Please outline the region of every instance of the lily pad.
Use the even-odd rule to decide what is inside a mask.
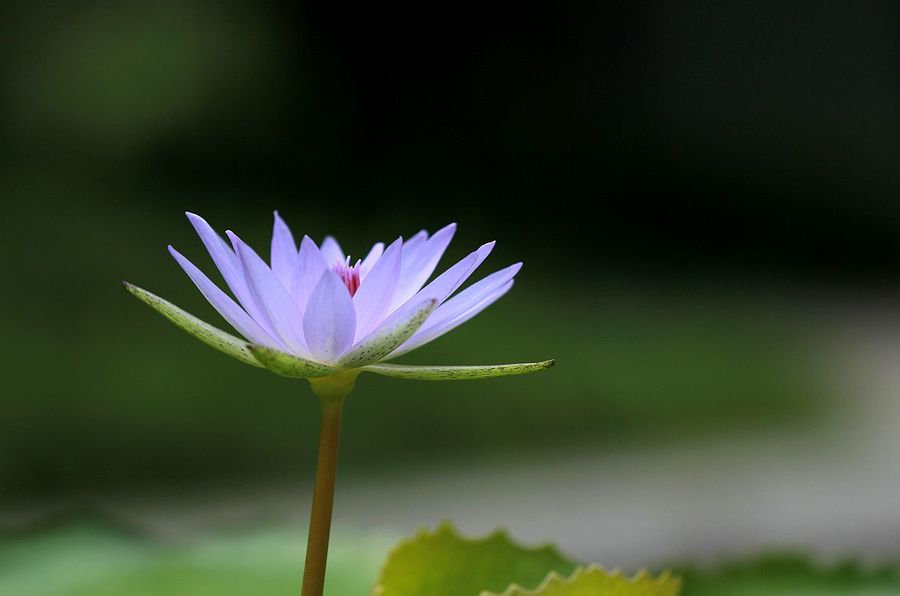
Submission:
[[[581,567],[550,545],[530,549],[517,544],[504,532],[499,531],[479,540],[461,537],[450,524],[445,522],[433,531],[424,530],[400,544],[390,553],[373,592],[373,596],[519,596],[677,596],[681,581],[666,574],[655,578],[643,572],[631,578],[593,566]]]
[[[468,539],[460,536],[451,524],[445,522],[432,531],[423,529],[413,537],[402,542],[390,552],[372,596],[479,596],[486,591],[503,592],[512,584],[536,587],[552,572],[569,575],[577,566],[553,547],[526,548],[514,543],[505,532],[499,531],[480,539]]]

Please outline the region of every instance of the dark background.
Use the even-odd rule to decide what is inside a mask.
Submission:
[[[459,258],[480,241],[499,240],[486,272],[521,259],[527,263],[515,292],[482,316],[408,360],[465,363],[559,358],[559,368],[540,377],[449,387],[375,379],[362,381],[347,410],[346,473],[455,459],[504,457],[512,453],[697,437],[744,428],[792,428],[816,420],[827,393],[805,363],[813,342],[805,316],[848,292],[890,299],[900,270],[898,8],[894,2],[562,2],[538,4],[354,5],[326,2],[266,4],[192,1],[159,3],[35,2],[5,6],[0,21],[0,166],[3,368],[0,498],[7,504],[82,501],[109,492],[306,482],[311,471],[317,409],[305,386],[242,367],[180,334],[120,290],[125,278],[215,322],[214,315],[164,251],[170,241],[209,271],[209,264],[181,212],[198,211],[220,230],[231,227],[260,249],[267,243],[272,210],[278,208],[298,234],[336,234],[350,254],[361,255],[371,243],[458,221],[461,228],[448,255]]]

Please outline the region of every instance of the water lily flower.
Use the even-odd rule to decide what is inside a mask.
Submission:
[[[423,230],[405,242],[399,238],[386,247],[381,242],[374,245],[363,259],[352,261],[334,238],[327,236],[320,247],[305,235],[298,249],[290,229],[276,212],[269,265],[232,231],[226,231],[227,243],[202,217],[191,213],[187,215],[236,301],[173,247],[168,250],[208,301],[243,339],[211,326],[152,293],[127,283],[127,289],[193,336],[247,364],[265,368],[288,377],[319,379],[336,375],[346,377],[364,371],[407,379],[440,380],[469,379],[527,373],[551,366],[553,362],[478,366],[409,366],[383,363],[432,341],[474,317],[510,290],[522,263],[516,263],[491,274],[454,295],[492,251],[494,242],[484,244],[426,284],[456,231],[453,223],[430,236]]]
[[[400,237],[388,245],[376,243],[362,259],[353,260],[332,237],[325,238],[320,247],[306,235],[298,247],[289,228],[276,211],[269,263],[231,231],[226,231],[227,242],[201,216],[186,213],[232,294],[228,294],[171,245],[168,250],[216,311],[243,337],[238,337],[202,321],[160,297],[126,282],[126,289],[187,332],[239,361],[289,377],[308,379],[323,405],[322,429],[303,595],[322,594],[333,494],[341,411],[344,400],[362,371],[404,379],[461,380],[522,374],[550,368],[554,361],[478,366],[415,366],[386,363],[439,337],[476,316],[510,290],[522,263],[507,266],[458,291],[488,256],[495,242],[484,244],[429,281],[457,229],[453,223],[430,235],[423,230],[405,241]]]

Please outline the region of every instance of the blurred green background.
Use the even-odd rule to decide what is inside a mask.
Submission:
[[[627,3],[349,7],[314,1],[270,4],[187,0],[155,3],[9,3],[0,10],[0,267],[0,354],[4,380],[0,429],[0,549],[38,568],[121,524],[163,543],[231,544],[207,535],[239,527],[249,549],[286,525],[301,535],[315,455],[318,408],[306,385],[245,367],[192,340],[126,294],[119,281],[135,282],[217,325],[219,319],[164,250],[170,242],[208,272],[212,266],[182,212],[191,210],[264,250],[276,208],[298,234],[335,235],[352,255],[362,254],[373,242],[460,223],[444,266],[487,239],[499,242],[483,273],[523,260],[515,291],[473,321],[402,361],[461,364],[558,358],[558,367],[543,375],[456,385],[362,377],[346,412],[337,523],[351,562],[358,555],[367,582],[390,541],[419,524],[454,517],[475,534],[502,522],[529,540],[555,539],[579,557],[628,566],[734,555],[779,544],[841,554],[898,555],[888,522],[858,517],[863,493],[889,514],[883,474],[845,479],[834,470],[870,470],[867,438],[880,455],[890,448],[892,346],[900,241],[896,6],[892,3]],[[740,527],[771,500],[779,517],[804,520],[769,534]],[[718,521],[678,508],[693,500],[687,482],[701,482]],[[616,513],[645,522],[634,542],[615,547]],[[744,500],[718,478],[753,479],[757,497]],[[35,584],[14,593],[65,594]],[[516,494],[532,494],[519,509],[504,509]],[[284,554],[288,538],[278,533],[273,548]]]

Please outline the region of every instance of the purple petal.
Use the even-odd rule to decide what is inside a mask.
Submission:
[[[522,263],[516,263],[491,274],[462,291],[448,300],[437,309],[420,331],[424,332],[454,318],[467,311],[515,277],[522,267]]]
[[[249,315],[271,335],[275,336],[274,330],[272,329],[262,311],[261,306],[256,303],[245,280],[242,266],[237,256],[224,240],[219,236],[203,218],[187,211],[186,215],[198,234],[220,272],[234,295]]]
[[[421,230],[407,240],[405,241],[403,249],[403,261],[409,261],[414,260],[419,252],[428,240],[428,235],[426,230]]]
[[[356,313],[356,339],[363,337],[374,329],[383,319],[391,305],[401,269],[402,239],[396,239],[385,251],[383,255],[377,262],[367,277],[365,283],[361,284],[353,297],[353,303]]]
[[[372,268],[382,255],[384,251],[384,244],[381,242],[377,242],[370,250],[366,257],[362,261],[360,265],[360,279],[364,280]]]
[[[331,266],[338,262],[343,262],[345,259],[345,255],[335,238],[328,236],[323,241],[320,250],[328,265]]]
[[[220,315],[235,329],[250,341],[270,347],[281,348],[282,344],[271,336],[250,317],[239,305],[220,289],[201,271],[170,245],[168,249],[170,253],[184,270],[199,290]]]
[[[426,322],[427,328],[423,327],[397,350],[390,355],[391,358],[401,355],[419,347],[439,337],[469,320],[478,314],[508,292],[514,284],[514,279],[508,279],[500,285],[492,284],[491,288],[479,288],[478,292],[465,296],[465,292],[452,299],[437,309],[430,319]],[[462,299],[459,304],[450,304],[458,299]],[[439,312],[445,306],[449,308],[443,313]],[[476,288],[473,284],[467,291]],[[440,316],[439,320],[433,321],[431,320]]]
[[[417,293],[410,300],[419,300],[427,298],[437,299],[439,304],[448,298],[455,290],[459,288],[486,258],[493,249],[495,242],[491,242],[483,245],[458,262],[436,278]]]
[[[271,250],[271,268],[276,277],[285,289],[290,290],[293,273],[296,266],[298,255],[296,244],[290,229],[275,210]]]
[[[346,287],[334,271],[326,269],[311,294],[303,320],[303,330],[309,351],[313,357],[322,362],[336,362],[352,344],[356,327],[356,317],[353,303]]]
[[[437,232],[426,241],[415,251],[408,251],[404,248],[401,274],[392,305],[392,309],[404,303],[419,291],[434,271],[439,261],[453,237],[456,229],[456,224],[452,223]]]
[[[225,231],[240,259],[249,289],[254,299],[262,308],[266,317],[278,338],[292,351],[303,356],[308,354],[302,335],[302,315],[294,302],[270,269],[255,251],[238,238],[233,232]]]
[[[322,273],[329,267],[319,249],[311,238],[304,236],[302,240],[291,283],[291,295],[301,313],[305,312],[307,303],[314,288],[321,278]]]

